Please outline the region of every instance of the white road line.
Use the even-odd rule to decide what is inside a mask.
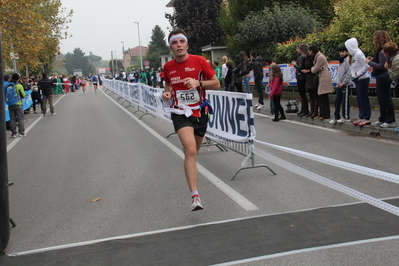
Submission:
[[[343,247],[353,246],[363,244],[379,242],[383,241],[398,240],[399,236],[388,236],[390,237],[385,237],[370,239],[355,241],[343,243],[329,245],[310,248],[296,250],[268,255],[256,257],[240,260],[223,263],[211,265],[212,266],[228,266],[240,264],[247,263],[279,257],[286,256],[303,253],[308,252],[323,250],[336,248]]]
[[[197,163],[198,171],[206,178],[222,191],[233,200],[243,208],[247,211],[259,210],[259,208],[232,188],[220,179],[205,168],[201,164]],[[104,92],[101,89],[100,91],[106,96],[120,108],[130,116],[138,123],[146,129],[150,133],[169,148],[184,160],[184,153],[178,148],[146,124],[140,120],[134,115]]]
[[[27,134],[43,117],[43,115],[40,115],[30,126],[25,129],[25,133]],[[18,137],[8,145],[7,146],[7,152],[9,152],[21,139],[21,137]],[[65,95],[62,95],[53,105],[55,106]],[[49,107],[47,110],[48,113],[49,109]]]
[[[327,206],[323,206],[319,207],[300,210],[291,211],[259,215],[248,217],[244,217],[232,219],[218,221],[184,226],[157,230],[138,233],[118,236],[114,237],[92,240],[87,241],[68,244],[42,248],[34,250],[18,252],[14,252],[8,255],[11,257],[23,256],[26,255],[58,250],[83,246],[109,241],[126,239],[150,235],[156,234],[176,231],[183,230],[212,225],[222,224],[232,222],[242,221],[257,218],[265,217],[288,214],[306,212],[320,209],[331,208],[355,205],[360,204],[365,204],[362,202],[352,202],[354,203],[349,203]],[[361,240],[361,241],[374,242],[378,240],[381,241],[381,239],[386,240],[386,238],[376,238],[376,239]],[[261,258],[265,258],[266,256],[256,257],[247,259],[255,261]],[[284,256],[284,253],[279,253],[277,254],[266,255],[268,256]],[[391,197],[380,199],[383,200],[397,199],[399,197]],[[350,243],[355,243],[360,241],[339,244],[335,245],[350,245]],[[301,249],[303,250],[289,251],[299,253],[305,251],[305,249]],[[320,247],[316,247],[312,249],[316,249]],[[236,263],[234,262],[227,262],[230,263]],[[232,264],[225,264],[228,265],[234,265]],[[328,247],[327,245],[322,247]],[[393,237],[386,237],[391,238]]]

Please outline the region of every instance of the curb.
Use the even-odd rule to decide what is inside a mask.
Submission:
[[[288,113],[284,110],[286,116],[288,120],[320,126],[325,127],[346,131],[350,133],[359,134],[372,137],[388,139],[399,140],[399,132],[394,131],[392,128],[387,128],[373,127],[369,125],[361,127],[353,125],[352,123],[337,124],[333,125],[329,123],[330,119],[322,120],[302,117],[298,117],[296,113]],[[263,114],[270,114],[267,112],[268,108],[263,109],[259,110],[254,109],[253,112]]]

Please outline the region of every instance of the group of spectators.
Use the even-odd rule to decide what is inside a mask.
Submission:
[[[109,74],[108,78],[114,78],[115,80],[119,80],[128,82],[133,83],[140,83],[145,84],[149,86],[155,87],[159,86],[160,88],[164,88],[164,72],[162,68],[159,68],[156,70],[153,68],[149,69],[147,69],[144,71],[141,69],[132,69],[128,74],[122,69],[112,77]]]
[[[375,53],[373,57],[366,57],[360,49],[356,38],[348,39],[343,46],[339,47],[339,63],[335,103],[335,111],[333,116],[329,123],[331,124],[352,122],[353,125],[360,126],[370,125],[375,127],[392,128],[399,130],[395,123],[395,116],[391,86],[393,81],[397,86],[399,75],[399,66],[398,45],[393,42],[387,31],[381,30],[374,32],[373,41],[375,49]],[[297,115],[301,117],[307,117],[321,119],[330,119],[330,108],[328,95],[333,92],[332,80],[326,57],[321,53],[316,45],[299,44],[296,49],[299,54],[297,61],[293,61],[296,72],[297,84],[302,103],[301,110]],[[379,106],[380,115],[375,122],[371,122],[371,108],[369,98],[369,89],[370,77],[368,73],[371,67],[371,75],[376,78],[376,90]],[[351,84],[355,86],[357,103],[359,110],[359,116],[355,121],[351,121],[350,116],[350,108],[349,97]],[[306,92],[310,96],[308,101]]]
[[[28,79],[27,77],[21,77],[18,73],[14,73],[12,76],[4,75],[4,84],[15,83],[16,93],[20,100],[15,105],[8,105],[10,120],[6,126],[11,132],[11,137],[16,138],[19,133],[20,138],[26,136],[24,123],[26,120],[24,115],[30,113],[30,109],[33,108],[33,113],[37,115],[37,104],[39,104],[42,116],[46,116],[47,107],[47,103],[49,103],[51,116],[56,116],[53,103],[53,95],[69,93],[70,92],[74,92],[82,88],[84,94],[86,90],[86,85],[87,81],[94,89],[96,94],[97,86],[102,84],[101,78],[95,74],[84,77],[73,76],[70,78],[64,75],[57,75],[48,77],[44,72],[41,76],[33,76]],[[26,91],[31,91],[32,105],[24,111],[23,109],[23,100],[26,96]],[[16,127],[18,124],[18,133]]]
[[[296,61],[292,62],[295,66],[297,85],[302,104],[298,116],[303,117],[323,120],[332,119],[328,122],[332,124],[341,123],[351,123],[358,126],[370,125],[375,127],[392,128],[399,132],[399,127],[396,127],[394,107],[392,99],[392,81],[398,88],[399,72],[399,64],[398,45],[393,42],[387,31],[379,30],[374,33],[373,42],[375,49],[375,55],[367,57],[359,48],[357,40],[353,38],[346,41],[344,45],[338,48],[339,59],[335,105],[335,111],[332,118],[330,112],[329,96],[334,90],[327,59],[316,44],[309,45],[304,43],[298,45],[296,49],[299,55]],[[251,93],[250,86],[250,78],[253,73],[255,88],[259,96],[258,103],[253,107],[259,109],[264,108],[263,67],[270,66],[268,74],[270,76],[269,85],[266,89],[271,99],[270,104],[271,114],[275,116],[274,122],[286,117],[281,112],[279,100],[274,101],[275,95],[280,98],[282,85],[272,84],[281,77],[273,76],[273,71],[279,71],[278,67],[272,67],[275,63],[269,58],[263,59],[255,52],[251,52],[249,58],[243,50],[235,57],[234,64],[228,60],[227,56],[223,57],[220,80],[226,91],[234,91],[243,92],[243,83],[247,93]],[[369,98],[370,68],[372,76],[376,78],[376,94],[378,99],[380,115],[373,123],[371,119],[371,110]],[[353,122],[350,118],[350,107],[349,96],[353,87],[355,91],[360,116]],[[213,66],[218,77],[218,63],[214,61]],[[280,111],[281,116],[277,117]]]

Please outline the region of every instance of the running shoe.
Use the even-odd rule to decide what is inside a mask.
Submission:
[[[199,197],[194,197],[192,198],[191,211],[193,211],[202,210],[203,208],[202,203],[201,205],[201,201]]]
[[[399,132],[399,127],[397,127],[393,129],[394,131]]]
[[[17,135],[16,134],[12,134],[11,137],[13,138],[17,138]]]
[[[374,127],[378,127],[382,125],[384,123],[382,122],[381,122],[378,120],[374,122],[370,124],[370,125]]]
[[[262,104],[258,103],[253,106],[253,107],[257,107],[261,105]]]
[[[19,137],[26,137],[26,133],[22,133],[24,134],[19,134]]]
[[[259,110],[265,107],[264,105],[259,105],[255,108],[258,110]]]
[[[366,125],[370,125],[371,124],[371,120],[363,119],[359,124],[358,122],[358,126],[362,126],[361,127]]]
[[[380,127],[383,128],[394,128],[396,126],[395,123],[396,122],[388,123],[385,122],[381,124]]]
[[[56,113],[52,113],[51,116],[56,116],[58,114]]]

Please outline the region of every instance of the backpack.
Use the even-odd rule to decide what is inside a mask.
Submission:
[[[12,82],[4,82],[5,96],[5,101],[8,106],[16,105],[20,98],[17,93],[16,86],[16,84]]]

